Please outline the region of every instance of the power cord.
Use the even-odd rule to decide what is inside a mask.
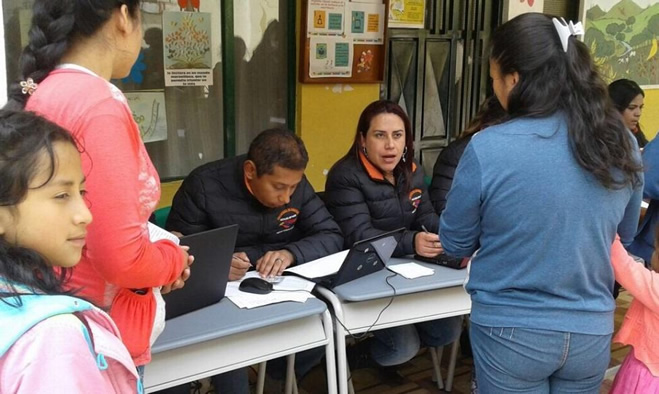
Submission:
[[[360,340],[364,338],[369,334],[371,330],[377,323],[380,319],[385,310],[392,304],[394,299],[397,295],[395,287],[388,281],[399,274],[386,268],[393,274],[386,277],[385,281],[393,291],[393,294],[390,298],[388,302],[378,314],[378,315],[374,322],[370,325],[366,331],[360,334],[354,334],[335,316],[336,321],[340,324],[350,337],[356,340]]]

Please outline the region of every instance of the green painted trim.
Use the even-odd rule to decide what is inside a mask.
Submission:
[[[296,20],[297,16],[296,11],[296,1],[288,1],[287,18],[288,64],[288,73],[287,78],[288,82],[287,103],[287,118],[288,129],[294,132],[296,131],[296,109],[297,105],[296,100],[297,85],[296,58],[297,51],[296,28]]]
[[[222,1],[221,20],[222,62],[223,102],[224,153],[225,157],[230,157],[235,156],[236,148],[236,135],[235,80],[234,30],[234,20],[233,1]]]

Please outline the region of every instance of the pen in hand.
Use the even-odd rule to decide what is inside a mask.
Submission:
[[[229,273],[229,280],[236,280],[242,278],[253,266],[248,256],[243,252],[237,252],[232,255],[230,272]]]
[[[422,224],[421,226],[422,230],[426,233],[430,233],[425,226],[425,225]]]
[[[234,254],[232,257],[232,259],[235,259],[240,261],[247,262],[249,263],[250,261],[246,259],[240,257]]]

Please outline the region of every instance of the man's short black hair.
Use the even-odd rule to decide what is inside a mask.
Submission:
[[[257,177],[272,173],[276,165],[290,170],[304,170],[308,162],[308,154],[302,140],[292,132],[288,130],[280,128],[276,128],[263,131],[251,142],[247,156],[247,159],[255,163]]]

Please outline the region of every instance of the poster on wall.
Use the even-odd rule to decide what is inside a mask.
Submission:
[[[211,43],[211,14],[204,12],[163,12],[163,22],[165,81],[165,86],[205,86],[213,84]]]
[[[344,32],[344,25],[346,0],[309,0],[307,16],[307,37],[319,35],[325,35],[342,36]]]
[[[393,28],[410,28],[423,29],[425,26],[425,0],[390,0],[388,23],[388,27]]]
[[[544,6],[544,0],[510,0],[505,2],[504,3],[504,16],[506,21],[511,19],[521,14],[529,12],[535,12],[542,13]]]
[[[385,5],[381,3],[380,4],[366,3],[350,2],[346,4],[345,31],[352,39],[354,43],[376,44],[379,45],[384,43]]]
[[[310,40],[310,54],[309,75],[311,78],[332,77],[342,77],[346,78],[352,76],[353,52],[353,45],[351,40],[341,38],[329,37],[312,37]]]
[[[659,36],[659,0],[584,0],[582,4],[582,19],[586,33],[583,39],[590,51],[603,76],[607,82],[623,78],[634,80],[645,89],[652,88],[659,88],[659,63],[658,44],[657,40]]]
[[[165,96],[163,91],[143,91],[139,92],[126,92],[125,95],[132,113],[133,117],[139,128],[142,139],[145,143],[167,140],[167,126],[165,104]]]

